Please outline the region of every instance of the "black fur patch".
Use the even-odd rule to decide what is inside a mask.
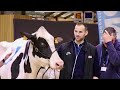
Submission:
[[[27,73],[31,73],[32,71],[29,60],[29,55],[28,57],[27,63],[28,64],[24,63],[24,72]]]
[[[47,42],[44,38],[40,38],[40,36],[37,40],[37,38],[32,41],[33,43],[34,41],[34,46],[33,44],[34,48],[33,46],[33,52],[32,53],[35,58],[35,55],[39,56],[37,57],[42,57],[48,59],[49,59],[52,54],[52,52]],[[36,47],[38,50],[36,52]]]
[[[30,42],[27,42],[25,49],[24,56],[23,54],[23,59],[26,59],[24,58],[28,55],[29,45],[30,47]]]
[[[23,55],[23,53],[21,53],[12,64],[11,67],[11,79],[16,79],[18,77],[19,73],[19,65],[22,59]]]

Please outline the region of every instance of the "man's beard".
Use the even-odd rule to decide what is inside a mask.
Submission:
[[[80,42],[85,38],[76,37],[76,39],[74,39],[78,42]]]

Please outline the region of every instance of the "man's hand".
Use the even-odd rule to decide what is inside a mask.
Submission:
[[[111,36],[105,29],[105,32],[103,34],[103,39],[105,43],[112,41],[113,37],[114,36]]]
[[[6,55],[4,59],[5,60],[7,60],[10,56],[12,53],[10,53]]]
[[[0,61],[0,67],[2,67],[4,63],[2,62],[4,61]]]
[[[9,55],[8,53],[2,61],[0,61],[0,67],[2,67],[6,59],[7,60],[9,58],[12,53],[9,53]],[[3,60],[4,60],[4,61],[3,62]]]

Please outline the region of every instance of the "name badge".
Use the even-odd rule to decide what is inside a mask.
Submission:
[[[101,71],[104,71],[104,73],[107,69],[107,67],[101,67]]]
[[[92,56],[88,56],[88,58],[92,58]]]
[[[68,52],[65,54],[68,55],[72,53]]]

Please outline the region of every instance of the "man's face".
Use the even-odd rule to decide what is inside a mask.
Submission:
[[[105,43],[105,41],[111,38],[111,41],[114,43],[116,39],[116,35],[113,33],[111,33],[106,30],[103,34],[102,36],[103,40],[103,43]]]
[[[74,34],[75,40],[79,42],[83,40],[88,33],[88,31],[86,31],[84,26],[82,25],[76,25],[74,30]]]

